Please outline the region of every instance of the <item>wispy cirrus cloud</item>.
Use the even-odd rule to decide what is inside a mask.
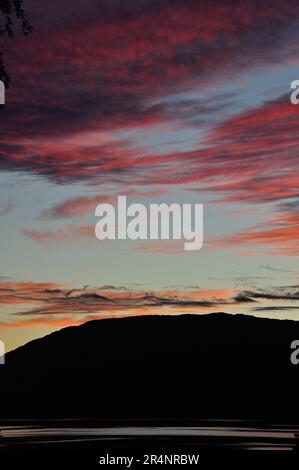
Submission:
[[[246,247],[265,247],[266,253],[298,255],[296,243],[298,236],[297,200],[299,196],[299,184],[298,177],[299,163],[297,153],[297,136],[298,110],[288,101],[288,97],[284,96],[278,99],[241,113],[214,127],[202,142],[201,147],[191,152],[167,153],[160,155],[146,155],[140,159],[135,156],[130,163],[125,163],[132,167],[126,169],[121,162],[123,175],[139,177],[137,181],[145,184],[174,185],[192,184],[194,191],[207,192],[218,195],[219,203],[269,204],[269,211],[278,210],[278,215],[274,212],[274,216],[260,226],[249,228],[246,233],[235,234],[222,240],[214,245],[220,247],[243,247],[242,253],[250,255]],[[113,197],[104,194],[97,196],[84,196],[71,199],[44,211],[41,218],[50,219],[80,216],[90,213],[98,202],[113,202]],[[36,232],[25,229],[26,236],[37,241],[69,241],[91,235],[93,228],[65,226],[55,231]],[[153,197],[164,194],[166,190],[161,190],[140,192],[127,189],[124,194],[134,197]],[[137,249],[158,252],[165,251],[164,245],[155,244],[142,246]],[[180,252],[179,248],[174,244],[165,249],[171,253]],[[117,168],[119,160],[115,162]]]
[[[136,0],[125,5],[118,1],[109,4],[105,1],[88,0],[76,8],[81,14],[55,15],[51,9],[51,15],[39,18],[36,2],[32,1],[32,16],[37,25],[35,34],[22,43],[20,61],[19,42],[10,45],[11,68],[14,76],[15,87],[10,98],[10,106],[3,109],[2,147],[0,169],[30,172],[60,183],[87,180],[100,175],[118,171],[135,178],[134,172],[145,163],[148,170],[151,162],[141,162],[142,152],[137,152],[125,141],[91,144],[74,147],[62,141],[67,137],[81,135],[92,132],[108,132],[115,138],[114,131],[122,129],[135,130],[141,127],[161,126],[166,123],[176,123],[185,126],[189,116],[197,117],[210,116],[211,108],[206,103],[165,99],[183,91],[209,88],[219,81],[227,78],[238,72],[261,65],[265,67],[294,57],[296,50],[288,48],[295,33],[295,18],[299,8],[296,0],[267,2],[261,9],[258,0],[199,2],[194,0],[154,1]]]
[[[55,283],[42,283],[9,281],[1,280],[0,285],[0,305],[10,307],[15,306],[19,307],[10,315],[22,317],[26,316],[63,315],[69,314],[70,316],[92,314],[113,315],[117,313],[128,315],[135,311],[142,315],[144,309],[150,308],[157,313],[179,313],[180,309],[194,312],[209,311],[224,305],[229,305],[238,303],[233,289],[200,289],[187,291],[181,290],[146,291],[121,287],[119,290],[116,286],[85,287],[80,289],[73,288]]]
[[[55,206],[47,210],[43,211],[40,217],[45,220],[68,218],[94,214],[95,207],[99,204],[107,203],[114,204],[117,202],[117,196],[113,194],[100,194],[93,196],[86,196],[76,197],[55,205]],[[155,198],[163,196],[168,192],[164,189],[160,189],[148,191],[138,191],[133,189],[129,189],[122,192],[122,195],[128,198],[134,198],[138,199],[145,198]]]
[[[262,223],[257,226],[249,228],[246,232],[243,232],[229,236],[223,239],[214,240],[215,246],[229,248],[250,247],[255,249],[261,247],[265,253],[288,256],[298,256],[299,254],[298,244],[299,230],[299,218],[298,214],[290,213],[278,213],[267,223]]]
[[[238,312],[254,311],[259,312],[270,310],[295,310],[299,301],[298,287],[280,287],[278,294],[276,289],[262,290],[262,289],[246,291],[235,289],[205,289],[187,290],[183,289],[151,291],[137,290],[122,287],[118,290],[116,286],[73,288],[55,283],[43,283],[8,281],[2,279],[0,283],[0,304],[3,308],[10,306],[10,313],[6,315],[6,320],[1,322],[1,327],[10,328],[28,326],[28,322],[36,326],[43,324],[43,318],[46,326],[52,322],[53,326],[79,324],[90,319],[96,319],[114,316],[154,314],[177,314],[184,313],[203,314],[217,311]],[[11,310],[14,305],[15,309]]]
[[[46,245],[63,245],[66,243],[74,242],[83,239],[95,239],[95,230],[94,226],[85,226],[70,224],[68,224],[56,229],[40,230],[26,229],[28,228],[23,229],[23,234],[28,238],[38,243]]]

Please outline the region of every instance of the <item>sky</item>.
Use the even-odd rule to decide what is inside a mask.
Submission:
[[[272,318],[299,320],[299,194],[298,159],[299,107],[290,103],[290,83],[299,78],[299,5],[297,0],[235,0],[159,0],[84,0],[52,1],[24,0],[24,9],[35,31],[25,38],[17,29],[15,39],[1,38],[5,61],[11,77],[5,105],[0,111],[0,334],[8,350],[63,327],[77,325],[92,319],[136,315],[225,312],[247,314]],[[123,240],[97,240],[94,234],[96,206],[102,202],[115,203],[118,195],[126,195],[129,203],[200,203],[204,205],[204,245],[200,251],[184,252],[183,241]]]

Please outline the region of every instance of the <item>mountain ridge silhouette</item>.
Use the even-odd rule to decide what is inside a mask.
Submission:
[[[3,410],[5,416],[62,417],[93,417],[97,419],[200,419],[204,418],[255,419],[278,419],[289,422],[299,420],[299,414],[296,408],[296,393],[299,382],[299,366],[292,365],[290,360],[292,340],[299,338],[299,323],[292,320],[276,320],[240,314],[233,315],[221,312],[212,314],[199,314],[133,316],[90,321],[79,326],[65,328],[26,344],[6,354],[6,364],[0,371],[5,406]]]

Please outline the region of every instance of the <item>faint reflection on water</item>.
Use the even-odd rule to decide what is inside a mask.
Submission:
[[[99,426],[95,424],[88,426],[80,425],[80,420],[74,427],[74,422],[62,421],[53,423],[49,422],[42,423],[31,421],[27,424],[17,425],[12,422],[0,426],[0,447],[17,444],[49,444],[71,442],[88,442],[110,440],[140,439],[147,438],[154,440],[169,438],[179,442],[180,438],[184,440],[190,438],[200,446],[210,447],[215,446],[238,448],[245,450],[262,451],[290,451],[295,449],[299,433],[299,426],[259,425],[251,425],[241,426],[239,422],[227,422],[227,425],[219,425],[211,421],[212,425],[188,426]]]

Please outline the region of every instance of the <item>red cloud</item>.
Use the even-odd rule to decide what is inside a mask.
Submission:
[[[114,2],[109,7],[105,1],[88,0],[76,8],[81,14],[72,14],[66,6],[66,13],[52,7],[49,17],[32,12],[36,23],[35,33],[25,41],[17,39],[8,46],[14,85],[9,94],[9,105],[3,110],[2,135],[3,148],[1,168],[11,170],[26,170],[60,181],[85,178],[92,174],[93,169],[100,174],[100,163],[107,155],[107,148],[90,149],[87,154],[78,149],[60,149],[58,159],[52,140],[89,131],[131,129],[168,122],[177,118],[176,112],[169,113],[164,106],[152,104],[153,100],[163,101],[165,96],[194,88],[198,89],[252,66],[276,63],[279,50],[280,61],[295,51],[288,48],[287,33],[299,12],[298,1],[275,0],[260,7],[260,2],[256,0],[215,2],[190,0],[178,1]],[[120,161],[125,160],[123,168],[130,169],[127,154],[119,156],[117,168],[122,168]],[[115,149],[110,148],[108,154],[115,158]],[[104,172],[109,171],[109,165],[104,165]],[[48,11],[46,6],[40,10]]]
[[[256,0],[200,2],[194,0],[113,2],[110,6],[106,1],[88,0],[78,5],[78,16],[55,12],[53,17],[42,15],[43,27],[25,41],[17,39],[8,46],[14,86],[8,93],[9,106],[2,108],[0,169],[7,171],[26,171],[61,184],[76,181],[95,182],[120,181],[125,185],[176,184],[195,183],[197,190],[207,190],[222,196],[224,202],[244,202],[264,203],[298,197],[297,108],[291,105],[288,97],[241,114],[216,127],[192,152],[156,153],[153,147],[138,147],[133,138],[121,140],[118,130],[136,130],[180,121],[176,106],[168,107],[166,97],[197,88],[212,87],[215,83],[256,66],[266,66],[299,56],[294,41],[299,5],[298,0],[273,0],[262,5]],[[24,230],[31,239],[45,243],[62,242],[91,235],[91,228],[67,226],[57,230],[45,231]],[[96,200],[92,196],[65,202],[45,214],[51,218],[85,214]],[[277,232],[270,229],[269,235],[275,243]],[[92,132],[99,137],[89,137]],[[37,25],[39,14],[35,13]]]
[[[255,248],[264,247],[264,251],[269,254],[273,254],[289,256],[298,256],[299,254],[298,242],[299,236],[299,215],[290,213],[292,214],[281,214],[280,216],[276,216],[268,226],[264,224],[257,227],[251,228],[246,232],[231,236],[217,242],[215,243],[220,247],[228,247],[233,248],[242,246],[246,246]]]
[[[298,111],[296,107],[289,103],[286,97],[244,113],[215,128],[208,136],[201,149],[182,154],[149,155],[139,159],[131,159],[131,171],[135,167],[145,184],[169,184],[198,183],[198,189],[222,195],[222,203],[234,202],[257,203],[276,203],[299,197],[299,181],[298,177],[299,163],[297,152],[297,135]],[[255,230],[252,234],[238,235],[230,239],[232,243],[239,244],[257,243],[255,245],[280,244],[279,252],[285,252],[298,235],[297,222],[289,220],[287,227],[270,227],[260,232]],[[72,239],[93,235],[93,227],[80,228],[73,226],[67,226],[54,232],[43,232],[25,231],[26,235],[35,240],[44,242],[59,241],[68,241]],[[64,217],[86,214],[100,200],[93,196],[73,199],[57,206],[44,214],[50,217]],[[165,248],[159,245],[145,246],[139,249],[168,250],[176,252],[180,249],[176,246]],[[162,163],[166,165],[167,171],[155,170]],[[292,244],[290,253],[297,253],[297,249]],[[115,168],[124,161],[115,160]],[[156,193],[143,193],[149,197]],[[285,246],[281,247],[283,235]],[[228,246],[229,240],[222,245]]]
[[[95,239],[94,230],[94,226],[80,226],[69,224],[55,230],[48,230],[42,231],[26,229],[23,230],[24,235],[30,239],[36,242],[47,245],[56,244],[63,244],[67,242],[75,241],[82,238],[86,238]]]
[[[99,204],[106,203],[115,204],[117,201],[117,197],[113,195],[100,194],[95,196],[85,196],[73,198],[63,203],[57,205],[50,209],[43,212],[41,217],[44,219],[55,219],[82,216],[89,214],[94,214],[95,207]],[[168,192],[163,189],[148,191],[139,191],[131,189],[131,190],[122,191],[121,195],[138,199],[143,198],[151,198],[160,197],[166,194]]]

